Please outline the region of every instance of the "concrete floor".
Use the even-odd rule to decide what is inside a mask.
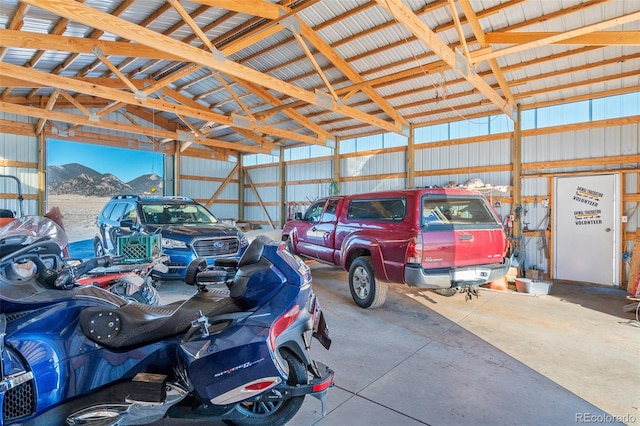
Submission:
[[[329,352],[314,340],[313,356],[336,371],[336,386],[328,392],[326,417],[322,417],[320,401],[308,397],[290,425],[458,425],[463,423],[481,425],[558,425],[584,423],[640,424],[640,325],[631,313],[623,313],[626,294],[623,290],[571,284],[553,284],[549,295],[535,296],[519,293],[481,290],[479,298],[466,302],[462,294],[449,298],[399,285],[391,285],[387,302],[381,308],[365,310],[354,305],[347,286],[347,273],[333,267],[311,263],[314,287],[325,313],[333,343]],[[194,289],[178,282],[163,284],[159,291],[164,302],[188,295]]]

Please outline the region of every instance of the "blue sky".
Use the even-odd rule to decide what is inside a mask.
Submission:
[[[130,181],[142,175],[153,173],[163,177],[163,154],[146,151],[133,150],[88,144],[49,139],[47,149],[47,165],[63,165],[71,163],[77,163],[93,169],[100,173],[111,173],[124,182]]]

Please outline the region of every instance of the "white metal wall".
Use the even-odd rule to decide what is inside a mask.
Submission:
[[[251,222],[263,222],[271,220],[274,226],[278,229],[280,221],[280,208],[279,163],[275,163],[269,167],[249,167],[245,168],[245,173],[250,178],[245,180],[244,195],[245,208],[244,209],[244,220]],[[268,214],[268,218],[266,217],[263,209],[258,202],[262,202]],[[248,183],[249,179],[255,186],[254,188]]]
[[[576,131],[525,137],[522,142],[522,163],[549,162],[585,158],[610,157],[640,154],[640,125],[629,125]],[[544,200],[550,197],[549,178],[522,178],[522,197],[534,197],[534,203],[523,203],[523,222],[527,222],[530,229],[546,228],[547,222],[545,218],[550,213],[548,208],[544,206]],[[534,265],[548,272],[548,266],[543,252],[543,247],[538,238],[524,236],[522,245],[528,265]],[[625,232],[634,232],[640,222],[636,203],[626,203],[623,207],[623,214],[629,217]],[[627,173],[625,183],[626,193],[631,194],[639,193],[637,173]],[[596,170],[603,170],[603,165],[576,168],[566,167],[544,171],[565,172],[574,172],[587,169]],[[636,163],[616,165],[616,168],[637,167]],[[623,247],[623,251],[630,250],[631,244],[627,247]]]
[[[181,157],[180,162],[180,195],[189,197],[195,199],[204,204],[216,193],[222,184],[222,181],[228,177],[235,167],[237,163],[208,159],[204,159],[192,157]],[[238,219],[238,191],[237,174],[225,187],[218,197],[219,202],[215,202],[208,208],[215,216],[221,219]],[[202,179],[188,179],[183,176],[193,176],[202,177]],[[206,178],[216,178],[216,180],[210,180]]]
[[[4,166],[0,162],[0,174],[14,176],[20,180],[24,199],[23,204],[25,215],[38,215],[38,209],[37,195],[38,191],[38,141],[37,137],[0,133],[0,158],[10,165]],[[7,194],[5,198],[0,198],[0,208],[9,209],[19,214],[18,190],[16,182],[10,178],[0,178],[0,194]],[[35,124],[36,120],[26,117],[0,113],[0,119],[25,123]],[[14,166],[10,163],[31,163],[35,167]]]
[[[392,177],[384,179],[380,179],[379,175],[390,174],[405,173],[407,164],[406,155],[406,151],[402,151],[395,151],[373,155],[372,154],[361,156],[351,156],[341,159],[340,169],[341,179],[341,194],[355,194],[365,192],[370,192],[406,188],[406,177]],[[349,178],[360,178],[368,176],[372,178],[364,180],[360,179],[354,180],[349,180]]]

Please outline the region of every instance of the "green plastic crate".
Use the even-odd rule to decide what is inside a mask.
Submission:
[[[137,262],[147,262],[159,256],[161,252],[160,239],[160,235],[145,235],[143,236],[119,236],[117,242],[117,252],[119,256],[124,256],[123,262],[128,262],[132,263]]]

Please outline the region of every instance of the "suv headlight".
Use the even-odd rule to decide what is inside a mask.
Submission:
[[[248,239],[246,235],[247,234],[242,233],[240,237],[240,247],[243,247],[248,245],[249,243]]]
[[[178,248],[182,248],[186,249],[187,247],[186,243],[182,241],[177,240],[168,238],[162,238],[162,248],[173,249]]]

